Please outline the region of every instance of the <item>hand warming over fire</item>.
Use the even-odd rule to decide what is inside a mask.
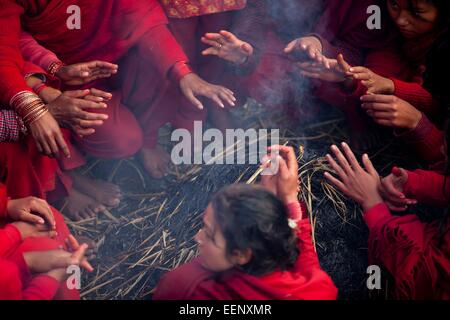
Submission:
[[[309,37],[304,37],[296,39],[290,42],[284,49],[284,53],[292,56],[295,61],[314,61],[318,63],[322,63],[323,58],[322,51],[322,46],[321,42],[318,37],[312,36],[307,36]]]
[[[201,39],[202,42],[206,44],[211,46],[202,52],[203,55],[215,55],[223,59],[238,65],[245,63],[248,59],[253,53],[253,47],[248,43],[241,40],[234,35],[230,32],[222,30],[220,33],[206,33]]]
[[[116,74],[118,70],[118,65],[103,61],[96,61],[85,62],[71,65],[63,66],[57,71],[55,75],[62,80],[65,84],[70,85],[79,85],[86,84],[95,80],[106,78],[108,78],[114,74]]]
[[[224,101],[231,106],[235,106],[236,99],[232,91],[222,86],[214,85],[205,81],[198,76],[194,73],[190,73],[183,77],[180,81],[180,86],[181,90],[187,99],[195,106],[201,110],[205,107],[203,105],[197,97],[197,96],[201,96],[206,97],[213,101],[222,108],[226,107],[223,102]]]
[[[347,74],[352,77],[356,80],[360,81],[367,89],[367,94],[393,94],[395,90],[394,82],[387,78],[380,76],[369,69],[365,67],[357,66],[359,67],[353,67],[349,69]]]
[[[339,83],[344,82],[350,79],[348,73],[351,67],[344,59],[343,55],[340,53],[336,59],[321,58],[321,62],[314,61],[302,62],[297,63],[301,75],[311,78],[329,82],[334,82]]]

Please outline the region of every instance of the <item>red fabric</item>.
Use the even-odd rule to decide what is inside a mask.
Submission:
[[[450,261],[448,257],[450,253],[450,234],[447,232],[442,242],[437,224],[424,224],[415,215],[393,216],[385,204],[379,204],[365,213],[364,218],[370,230],[369,243],[369,264],[382,264],[395,279],[394,296],[398,299],[427,299],[446,300],[450,299],[450,284],[448,280],[450,276]],[[450,221],[447,221],[447,230],[450,226]]]
[[[423,114],[421,119],[415,129],[411,131],[401,132],[403,131],[396,132],[396,135],[406,143],[418,156],[429,164],[429,168],[435,171],[443,171],[446,162],[445,157],[442,151],[444,146],[444,132],[435,125]]]
[[[138,101],[145,104],[134,110],[137,115],[147,119],[160,112],[165,113],[164,109],[155,110],[154,106],[164,92],[164,78],[177,62],[188,60],[178,44],[167,28],[167,19],[157,0],[143,1],[120,0],[116,1],[106,0],[95,1],[83,0],[77,2],[82,14],[82,28],[78,30],[68,30],[66,23],[67,16],[66,8],[73,4],[70,0],[56,1],[43,0],[18,1],[7,0],[0,15],[0,21],[9,27],[0,31],[0,58],[5,61],[0,66],[0,75],[12,80],[0,88],[0,100],[7,101],[13,95],[23,89],[23,80],[19,82],[18,75],[23,63],[19,50],[15,50],[19,40],[20,20],[24,29],[43,46],[56,54],[64,63],[69,64],[96,59],[113,62],[132,63],[139,65],[138,74],[127,75],[127,69],[121,66],[122,75],[110,81],[99,81],[89,85],[112,92],[115,97],[108,105],[107,112],[110,117],[94,134],[81,140],[76,137],[74,139],[84,150],[95,156],[105,158],[115,158],[132,156],[142,145],[142,132],[132,113],[127,110],[125,106],[135,108],[130,104],[122,104],[123,101]],[[79,153],[72,161],[64,160],[64,167],[75,167],[75,163],[79,163],[81,158]],[[132,81],[145,78],[145,83]],[[131,83],[120,82],[125,79]],[[121,92],[114,89],[122,87]],[[124,92],[123,87],[130,89]]]
[[[42,155],[38,152],[35,143],[30,135],[25,141],[18,143],[0,143],[0,179],[7,187],[9,196],[13,198],[21,198],[29,196],[35,196],[41,198],[45,198],[45,193],[55,188],[55,183],[57,167],[56,160]]]
[[[60,61],[56,55],[52,52],[43,47],[37,43],[35,39],[29,34],[25,32],[21,32],[20,41],[19,43],[22,56],[25,61],[29,61],[42,68],[43,70],[48,71],[48,69],[53,62],[58,62]]]
[[[450,200],[450,183],[449,178],[435,172],[422,170],[408,171],[408,180],[404,187],[404,194],[408,197],[418,200],[419,202],[435,206],[447,206]]]
[[[166,274],[160,281],[152,299],[159,300],[248,300],[285,299],[289,300],[296,299],[318,300],[323,299],[336,299],[337,290],[329,276],[321,269],[317,255],[312,244],[311,229],[308,219],[299,220],[297,231],[300,253],[297,261],[293,269],[285,272],[274,272],[266,276],[256,277],[234,269],[218,275],[207,270],[202,267],[198,258]],[[289,208],[291,217],[296,218],[302,216],[300,206],[290,204]]]
[[[168,17],[173,18],[188,18],[217,13],[233,10],[239,10],[245,7],[247,0],[160,0],[160,1],[164,8]]]
[[[0,295],[0,300],[49,300],[53,299],[60,285],[55,279],[45,275],[38,276],[32,279],[28,285],[24,288],[17,265],[5,259],[0,258],[0,288],[1,286]]]
[[[16,288],[22,286],[30,288],[31,296],[46,298],[52,290],[55,284],[46,277],[39,277],[32,278],[30,274],[23,258],[23,253],[33,251],[57,250],[61,246],[66,247],[65,242],[70,233],[62,215],[56,209],[52,208],[52,212],[55,219],[57,236],[52,239],[44,237],[34,238],[28,238],[22,241],[20,233],[16,227],[7,223],[4,218],[0,222],[0,258],[9,260],[15,264],[19,273],[20,280],[15,280],[12,282]],[[79,294],[77,290],[69,290],[63,282],[59,287],[58,291],[55,297],[57,299],[79,299]],[[7,198],[5,186],[0,184],[0,207],[4,207]],[[9,298],[14,299],[19,299],[12,290],[10,294]],[[5,212],[1,212],[2,217],[6,217]],[[0,285],[4,282],[1,278]]]

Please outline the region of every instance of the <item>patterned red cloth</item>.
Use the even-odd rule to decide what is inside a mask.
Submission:
[[[235,10],[239,10],[243,9],[246,5],[247,0],[160,0],[161,3],[165,10],[168,17],[173,18],[187,18],[204,15],[228,11]]]
[[[16,112],[12,110],[0,110],[0,142],[5,142],[18,141],[20,136],[20,129],[19,118]]]

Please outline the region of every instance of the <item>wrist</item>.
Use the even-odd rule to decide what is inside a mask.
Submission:
[[[169,74],[169,79],[175,83],[179,83],[186,75],[194,73],[187,61],[182,61],[178,62],[170,69]]]
[[[40,96],[44,102],[48,104],[52,102],[58,98],[62,93],[60,90],[49,87],[46,87],[41,91]]]
[[[375,206],[381,203],[383,203],[383,199],[382,199],[381,195],[377,194],[376,195],[370,196],[364,199],[364,200],[361,204],[362,207],[364,212],[368,211],[369,210]]]
[[[415,130],[420,122],[422,118],[423,114],[420,112],[416,110],[418,112],[415,112],[414,116],[409,124],[407,128],[408,129],[411,131]]]
[[[294,193],[296,194],[285,195],[287,196],[282,196],[280,197],[284,205],[288,205],[292,203],[295,203],[299,201],[298,198],[298,193]]]
[[[386,83],[385,94],[392,95],[395,93],[395,86],[394,81],[390,79],[386,79]]]

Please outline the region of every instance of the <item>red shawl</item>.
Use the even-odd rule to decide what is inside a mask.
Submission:
[[[385,204],[380,204],[365,213],[364,218],[370,230],[369,243],[369,252],[370,264],[382,264],[395,279],[394,296],[400,299],[431,299],[446,300],[450,299],[450,262],[449,258],[450,250],[450,219],[447,219],[444,234],[440,229],[438,223],[422,223],[416,215],[396,216],[392,215]],[[445,177],[431,171],[418,170],[408,173],[408,180],[403,191],[407,197],[415,199],[422,203],[437,206],[443,206],[448,205],[448,196],[450,189],[450,182],[444,187]]]
[[[30,34],[42,45],[56,54],[63,62],[68,64],[97,59],[116,62],[147,33],[153,41],[146,44],[150,57],[155,64],[164,74],[178,61],[188,61],[174,38],[161,31],[157,27],[164,27],[168,22],[163,10],[157,0],[95,0],[80,0],[75,3],[81,8],[81,30],[69,30],[66,23],[70,15],[66,12],[68,7],[74,4],[72,0],[29,0],[25,1],[3,0],[0,15],[0,77],[7,80],[0,85],[0,102],[8,103],[12,96],[22,90],[30,90],[26,85],[20,72],[23,66],[23,60],[19,50],[19,42],[21,27]]]

